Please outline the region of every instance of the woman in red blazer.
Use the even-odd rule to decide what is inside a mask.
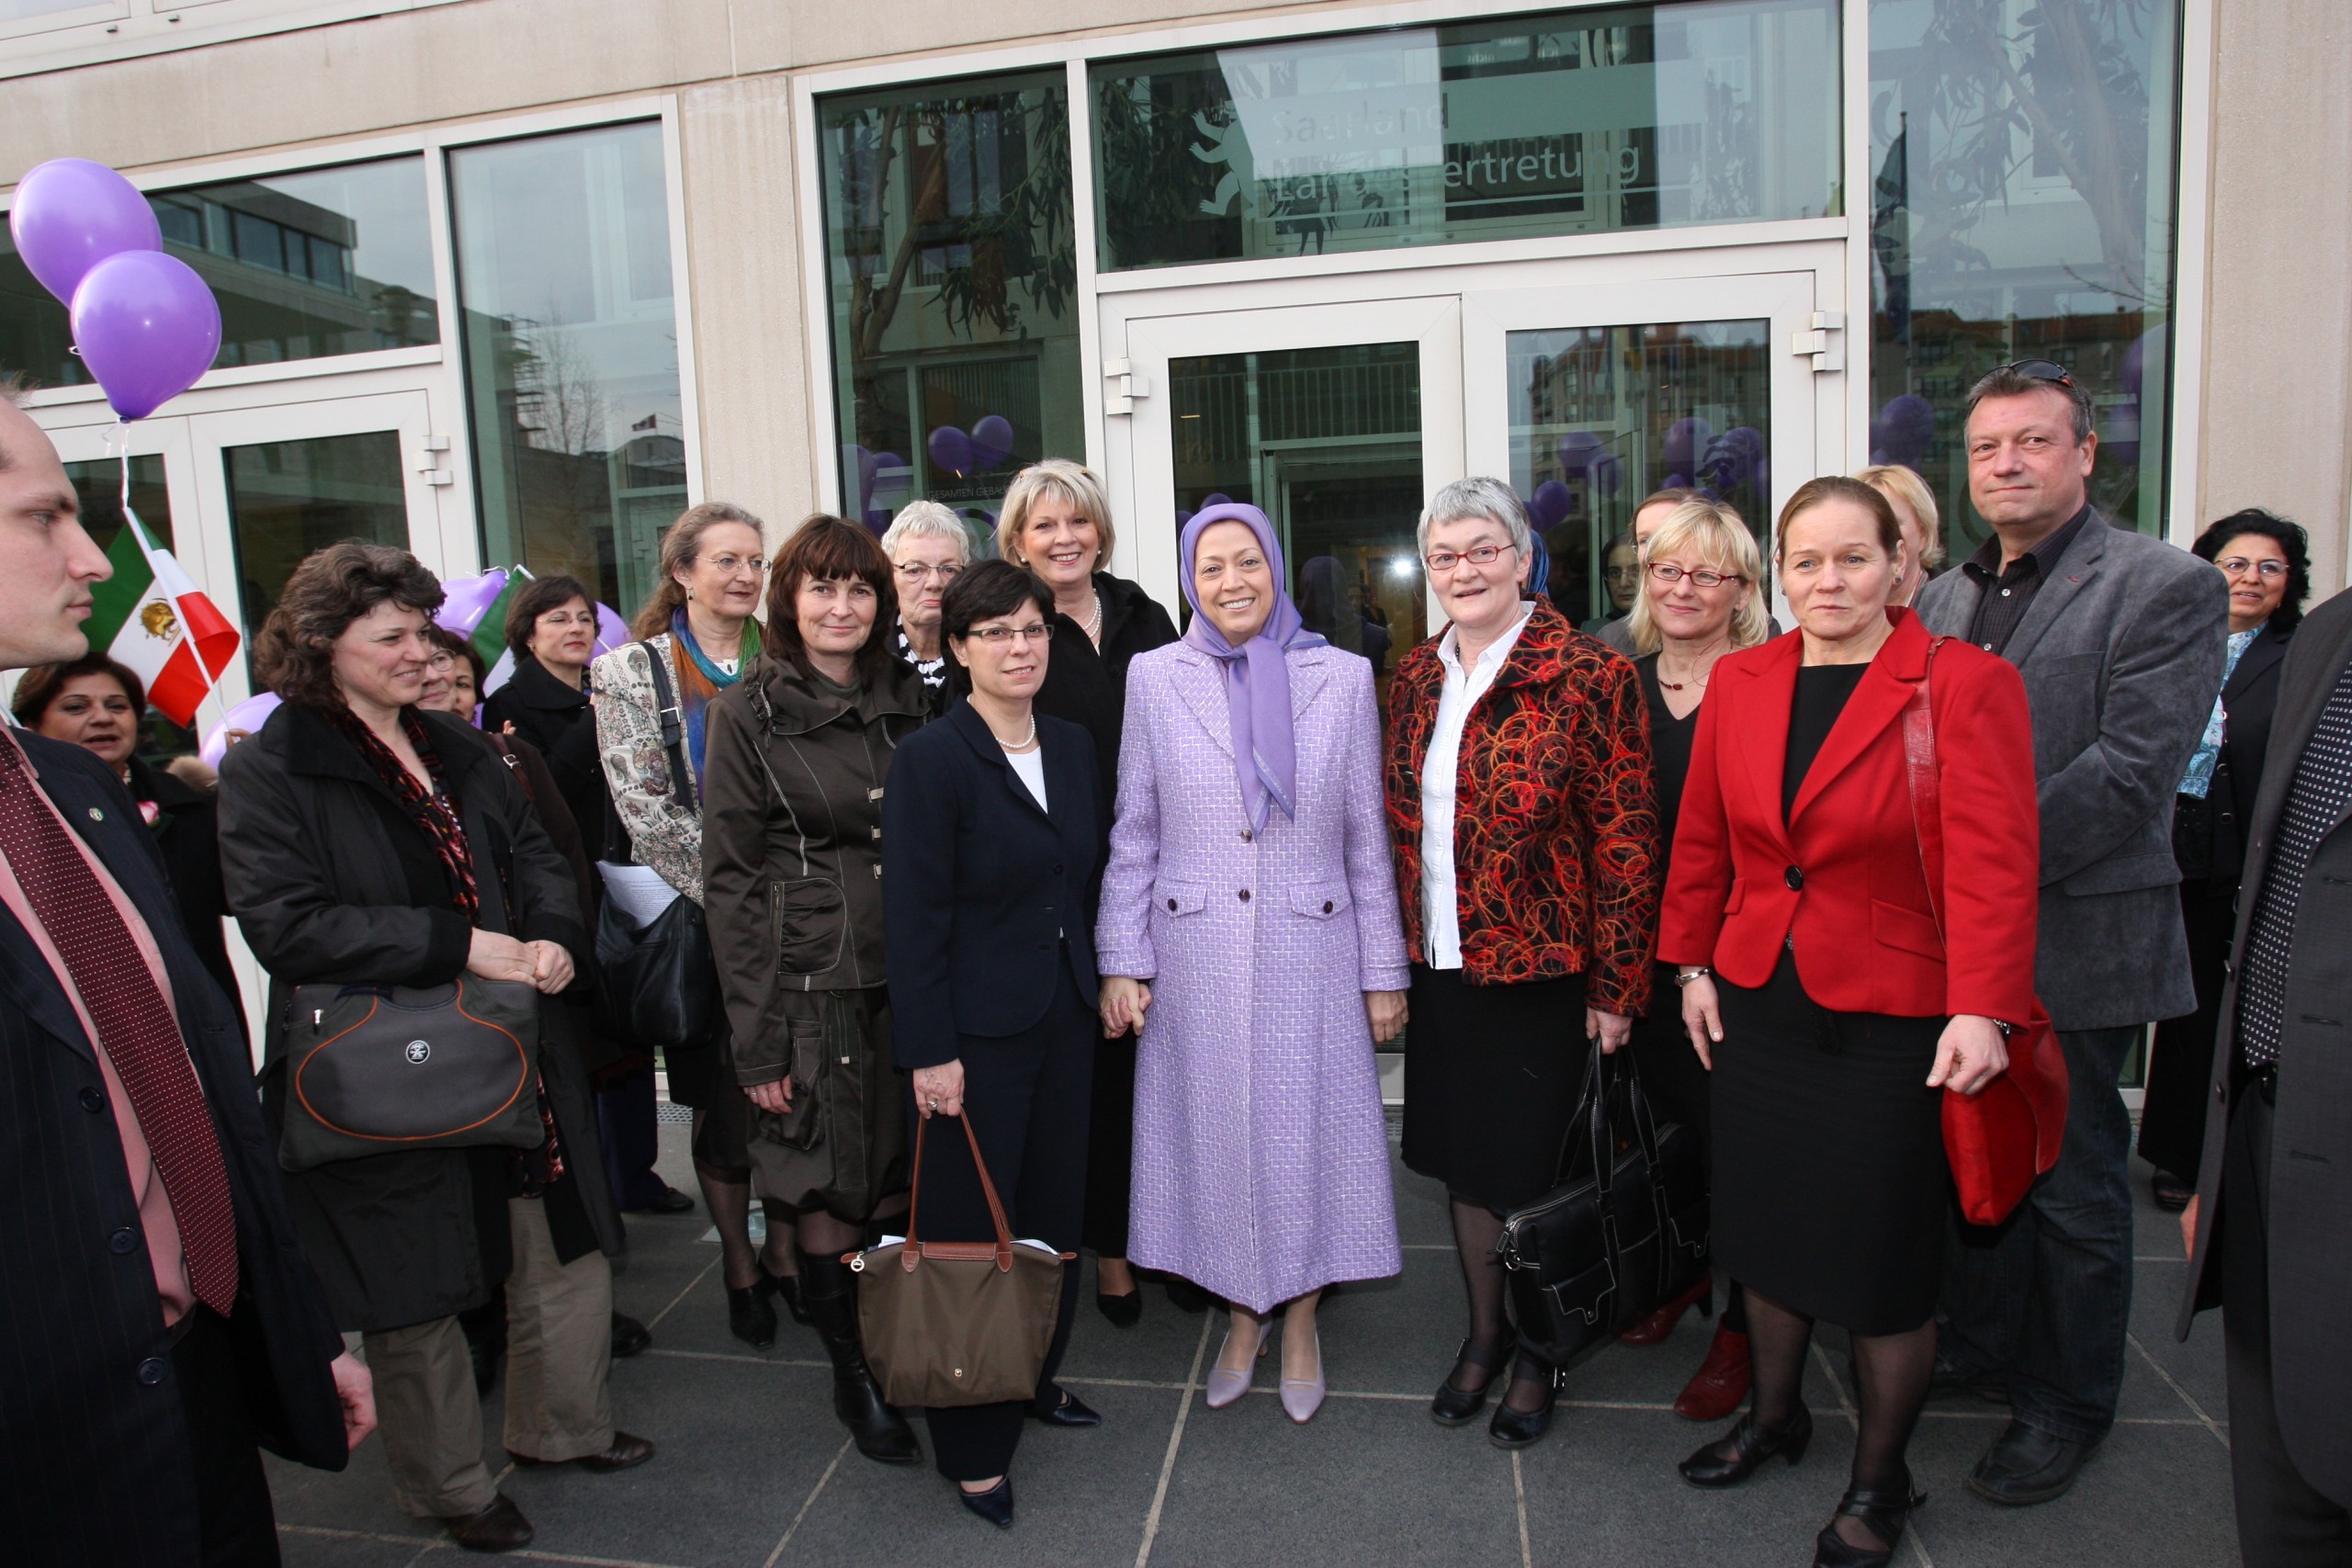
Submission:
[[[1777,564],[1799,631],[1719,660],[1700,718],[1672,854],[1658,956],[1674,965],[1692,1043],[1713,1070],[1714,1253],[1747,1291],[1754,1379],[1751,1410],[1727,1437],[1692,1454],[1681,1472],[1698,1486],[1731,1486],[1775,1453],[1798,1458],[1813,1428],[1798,1393],[1814,1321],[1824,1318],[1851,1330],[1860,1385],[1860,1427],[1849,1493],[1815,1545],[1820,1568],[1886,1563],[1918,1498],[1903,1456],[1932,1373],[1939,1263],[1951,1179],[1939,1129],[1944,1089],[1973,1094],[2007,1067],[2006,1028],[2030,1017],[2037,911],[2038,820],[2028,700],[2014,667],[1962,641],[1935,644],[1910,611],[1888,606],[1912,563],[1885,498],[1861,482],[1832,477],[1802,486],[1780,515]],[[1944,885],[1931,903],[1913,817],[1901,716],[1927,680],[1941,779]]]

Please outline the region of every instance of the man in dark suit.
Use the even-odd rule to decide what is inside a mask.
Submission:
[[[10,728],[0,731],[0,1510],[8,1562],[32,1568],[208,1568],[277,1562],[274,1518],[256,1446],[334,1470],[375,1423],[369,1377],[343,1348],[286,1213],[272,1150],[265,1137],[240,1016],[199,962],[175,916],[161,858],[132,799],[107,766],[85,750]],[[79,524],[74,490],[43,431],[0,394],[0,669],[79,658],[94,584],[108,566]]]
[[[1972,502],[1996,533],[1974,558],[1927,585],[1917,606],[1928,627],[2001,655],[2019,669],[2031,709],[2041,858],[2036,988],[2056,1028],[2072,1085],[2062,1156],[2017,1212],[1998,1228],[1959,1225],[1946,1274],[1937,1381],[1940,1391],[1973,1390],[2008,1399],[2013,1419],[1968,1477],[1971,1490],[1992,1502],[2020,1506],[2063,1496],[2113,1423],[2123,1374],[2132,1278],[2131,1124],[2117,1087],[2124,1061],[2147,1023],[2195,1009],[2170,832],[2177,788],[2221,686],[2226,649],[2227,584],[2214,567],[2158,539],[2110,527],[2086,497],[2097,448],[2089,395],[2062,366],[2029,359],[1988,373],[1969,393],[1966,435]]]
[[[2182,1216],[2191,1259],[2177,1331],[2185,1339],[2198,1309],[2222,1305],[2229,1391],[2230,1443],[2242,1557],[2248,1568],[2317,1568],[2352,1562],[2352,1357],[2341,1327],[2352,1290],[2352,593],[2340,593],[2307,617],[2287,652],[2264,770],[2247,829],[2245,869],[2219,1030],[2198,1195]]]

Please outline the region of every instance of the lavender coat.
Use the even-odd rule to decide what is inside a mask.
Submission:
[[[1295,820],[1276,808],[1252,841],[1237,783],[1223,674],[1216,661],[1180,641],[1135,658],[1128,675],[1116,815],[1096,932],[1101,974],[1149,979],[1153,999],[1137,1055],[1130,1258],[1137,1265],[1170,1270],[1258,1313],[1333,1281],[1386,1277],[1400,1270],[1385,1124],[1363,991],[1405,989],[1408,964],[1383,805],[1379,720],[1368,662],[1328,645],[1288,653],[1299,773]]]

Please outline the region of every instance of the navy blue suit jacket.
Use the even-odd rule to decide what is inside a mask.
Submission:
[[[0,1510],[6,1562],[20,1565],[140,1564],[140,1568],[193,1568],[199,1559],[195,1467],[167,1332],[96,1047],[28,931],[0,906]],[[242,1018],[196,956],[173,904],[160,853],[130,794],[89,751],[16,730],[46,793],[138,908],[162,953],[188,1048],[220,1140],[237,1218],[241,1292],[228,1326],[248,1404],[265,1446],[320,1468],[341,1469],[346,1460],[340,1409],[328,1366],[343,1347],[286,1212],[276,1159],[263,1127]]]
[[[1080,725],[1041,716],[1037,719],[1050,810],[1039,807],[977,711],[967,702],[899,742],[887,780],[882,816],[883,883],[895,1059],[905,1069],[939,1066],[962,1055],[961,1036],[1004,1038],[1035,1026],[1054,1001],[1063,951],[1080,1000],[1091,1009],[1097,998],[1092,903],[1103,811],[1092,739]]]

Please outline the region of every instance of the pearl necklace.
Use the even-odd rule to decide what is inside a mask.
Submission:
[[[1090,641],[1099,646],[1099,634],[1103,620],[1104,607],[1098,590],[1092,593],[1094,607],[1091,615],[1082,627]]]
[[[1020,742],[1006,742],[991,729],[992,738],[996,739],[1001,749],[1010,753],[1024,752],[1035,744],[1037,739],[1037,728],[1035,716],[1033,711],[1026,736]]]

